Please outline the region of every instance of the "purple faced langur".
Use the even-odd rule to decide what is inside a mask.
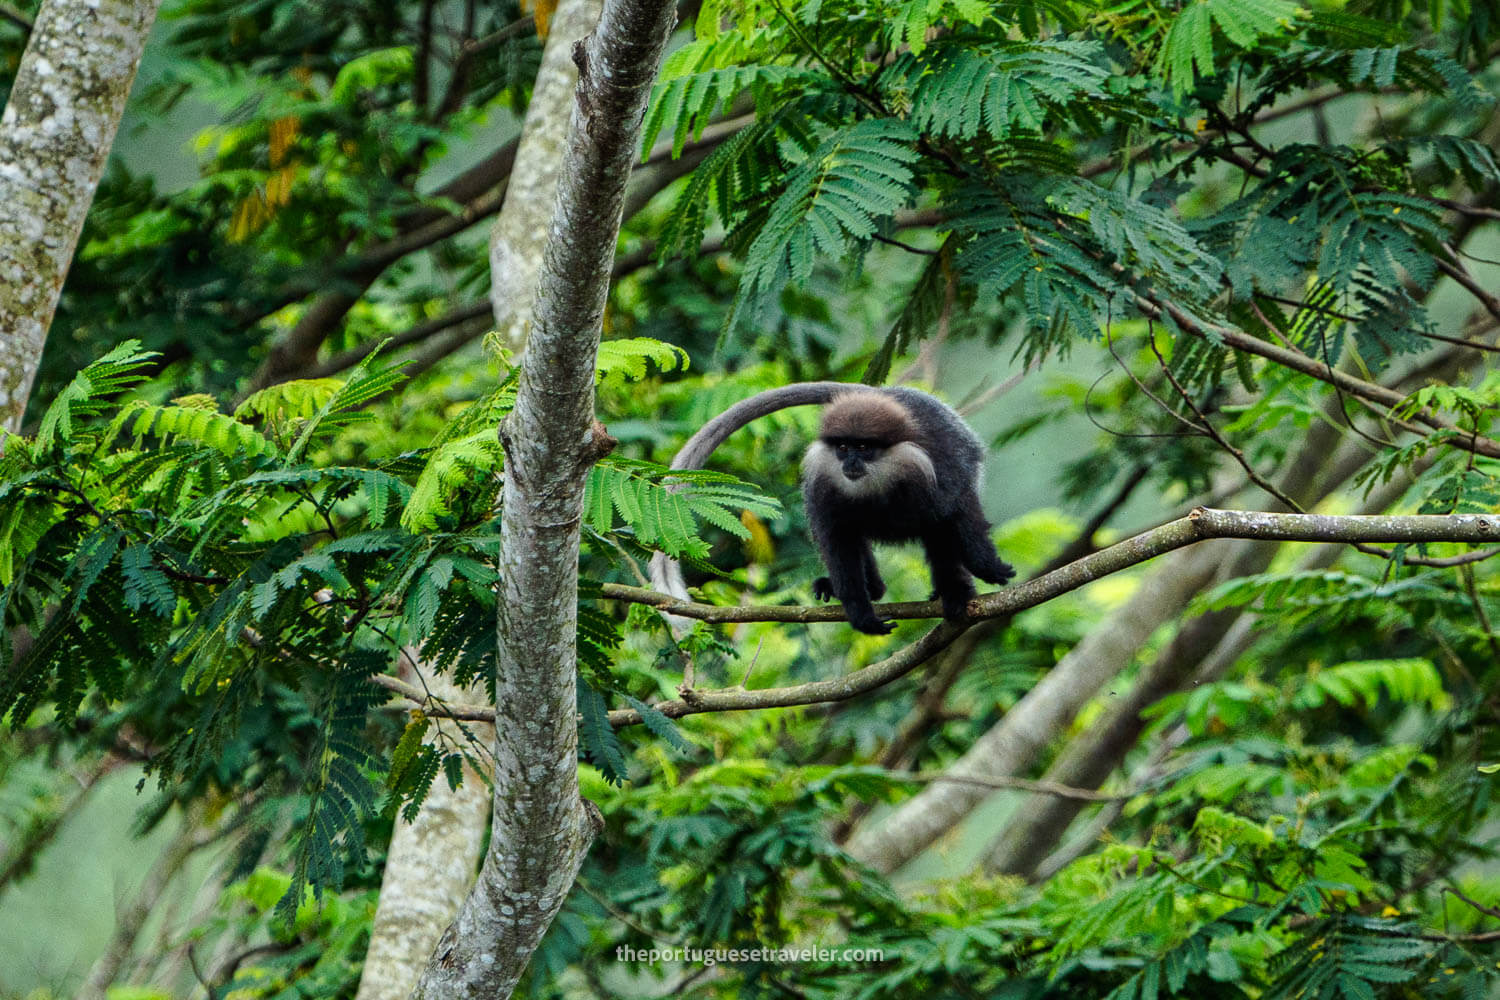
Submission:
[[[835,396],[824,409],[818,439],[809,446],[803,460],[803,491],[810,532],[829,574],[814,581],[813,591],[817,600],[839,599],[853,628],[871,634],[888,634],[895,626],[876,617],[872,604],[887,590],[875,563],[871,542],[922,542],[929,565],[935,598],[941,598],[945,618],[963,619],[975,591],[972,577],[999,585],[1014,577],[1014,568],[999,558],[989,538],[990,525],[982,511],[977,493],[984,447],[955,410],[926,393],[907,388],[858,388]]]

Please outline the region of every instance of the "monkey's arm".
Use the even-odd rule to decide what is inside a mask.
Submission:
[[[943,522],[922,537],[925,555],[928,562],[933,586],[933,597],[941,599],[945,618],[962,619],[967,616],[967,606],[976,594],[969,571],[964,566],[959,533],[953,522]]]
[[[878,601],[885,595],[887,588],[879,572],[873,551],[868,541],[864,541],[862,548],[862,561],[867,593],[872,601]],[[832,600],[835,595],[830,578],[826,576],[815,578],[813,585],[815,599],[822,601]]]
[[[1003,585],[1016,575],[1014,568],[999,557],[990,538],[990,525],[983,513],[976,491],[970,488],[960,496],[957,510],[952,522],[956,530],[961,559],[964,566],[978,578],[992,584]]]
[[[875,615],[866,575],[866,557],[874,564],[868,541],[857,534],[838,528],[821,503],[809,503],[809,519],[811,531],[829,575],[814,581],[814,595],[822,601],[834,596],[842,603],[851,626],[867,634],[884,635],[894,630],[894,623],[882,621]]]

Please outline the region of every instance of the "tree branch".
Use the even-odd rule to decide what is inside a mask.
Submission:
[[[1500,540],[1500,516],[1471,514],[1439,515],[1332,515],[1223,510],[1198,508],[1183,517],[1151,529],[1022,584],[979,596],[969,604],[970,619],[963,622],[945,621],[889,658],[845,676],[786,687],[754,690],[740,688],[684,692],[684,698],[656,704],[655,709],[670,717],[841,701],[868,693],[902,676],[950,644],[975,622],[1016,614],[1102,578],[1180,548],[1213,539],[1346,543],[1361,542],[1410,543],[1427,542],[1481,543]],[[846,621],[842,608],[802,606],[714,606],[676,598],[668,594],[620,584],[604,584],[604,598],[649,605],[669,614],[715,623],[778,622],[806,624]],[[884,619],[934,618],[941,615],[940,601],[879,604],[877,612]],[[490,721],[495,711],[479,706],[453,706],[461,718]],[[425,696],[384,675],[374,682],[419,701]],[[617,727],[641,722],[638,711],[612,710],[609,721]],[[448,710],[438,706],[430,714],[445,715]]]
[[[490,309],[488,301],[476,301],[460,306],[441,316],[414,326],[391,338],[386,342],[384,350],[388,352],[427,340],[454,327],[481,320],[488,321]],[[321,378],[333,375],[353,367],[365,359],[381,344],[378,340],[351,349],[334,356],[299,375],[302,378]]]
[[[509,191],[508,177],[516,159],[519,142],[509,142],[484,162],[440,188],[433,196],[465,202],[464,211],[455,215],[436,209],[417,209],[398,221],[398,236],[353,255],[334,267],[334,287],[323,291],[307,308],[292,330],[278,340],[263,366],[252,378],[252,387],[260,388],[290,377],[322,377],[348,369],[368,355],[375,345],[361,345],[318,365],[313,365],[320,347],[385,270],[403,256],[445,240],[500,211]],[[672,145],[670,139],[654,147],[647,162],[653,169],[636,171],[630,180],[623,216],[628,219],[670,183],[689,172],[719,144],[754,119],[751,115],[712,123],[700,138],[686,145],[679,160],[670,159]],[[480,315],[473,305],[468,305],[397,336],[390,347],[403,346]],[[308,280],[283,287],[274,300],[280,308],[318,289]],[[619,259],[612,274],[617,278],[651,262],[651,250]],[[717,252],[713,246],[700,252]],[[473,337],[460,339],[456,347]]]

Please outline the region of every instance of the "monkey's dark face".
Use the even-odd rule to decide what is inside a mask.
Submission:
[[[884,444],[870,441],[852,440],[828,442],[841,467],[844,477],[851,482],[858,482],[868,474],[872,465],[876,465],[885,455],[888,449]]]

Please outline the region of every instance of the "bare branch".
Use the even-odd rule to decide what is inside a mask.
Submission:
[[[488,301],[477,301],[460,306],[441,316],[414,326],[391,338],[386,343],[384,350],[388,352],[425,341],[452,328],[483,321],[483,327],[488,328],[491,310]],[[301,378],[321,378],[333,375],[353,367],[365,359],[381,344],[378,340],[348,350],[332,357],[300,375]]]
[[[946,621],[884,660],[845,676],[779,688],[752,690],[740,688],[684,692],[684,698],[660,703],[653,707],[668,717],[843,701],[875,690],[908,673],[948,646],[976,622],[1015,615],[1093,581],[1180,548],[1213,539],[1341,543],[1372,542],[1407,544],[1422,542],[1476,543],[1500,539],[1500,516],[1471,514],[1439,515],[1332,515],[1200,509],[1016,586],[979,596],[969,604],[970,619],[963,622]],[[840,607],[782,606],[714,606],[678,599],[667,594],[619,584],[604,584],[604,598],[649,605],[667,613],[714,623],[779,622],[808,624],[846,621]],[[492,722],[496,713],[489,707],[430,704],[425,693],[393,677],[377,675],[371,681],[404,696],[433,715]],[[878,605],[876,613],[885,619],[936,618],[942,614],[939,601]],[[610,711],[610,723],[617,727],[641,723],[640,714],[632,709]]]
[[[1441,271],[1471,294],[1495,320],[1500,320],[1500,298],[1481,286],[1463,265],[1461,260],[1450,246],[1443,249],[1452,257],[1449,261],[1440,256],[1434,256],[1433,260]]]
[[[1155,319],[1170,316],[1176,327],[1187,333],[1261,357],[1335,386],[1368,402],[1392,408],[1403,402],[1406,397],[1401,393],[1350,375],[1300,352],[1272,344],[1232,327],[1202,323],[1173,304],[1160,301],[1149,295],[1137,295],[1136,303],[1148,317]],[[1446,444],[1492,458],[1500,458],[1500,442],[1488,437],[1474,435],[1424,410],[1413,416],[1412,421],[1435,430],[1448,431],[1456,436]],[[1419,434],[1409,423],[1388,418],[1403,428]]]

